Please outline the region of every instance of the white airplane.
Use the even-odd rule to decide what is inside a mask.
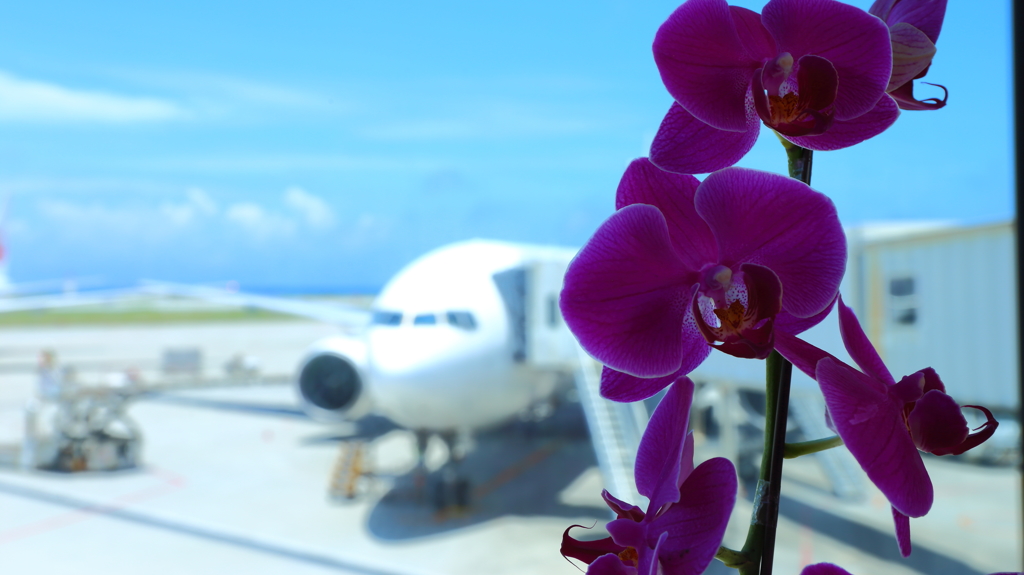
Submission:
[[[372,411],[416,433],[421,465],[429,436],[436,433],[448,444],[450,464],[456,468],[463,451],[461,443],[471,432],[506,422],[551,397],[560,384],[570,385],[579,361],[577,344],[560,317],[557,302],[565,269],[577,250],[571,249],[472,239],[442,247],[421,256],[397,273],[384,287],[369,311],[328,304],[254,295],[203,287],[153,283],[150,290],[289,313],[350,327],[350,333],[326,338],[312,344],[300,363],[296,383],[304,410],[315,419],[330,422],[358,419]],[[455,476],[456,493],[467,491],[463,480]]]

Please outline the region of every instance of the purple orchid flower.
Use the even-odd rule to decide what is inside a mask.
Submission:
[[[852,575],[851,573],[836,565],[829,563],[819,563],[806,566],[801,572],[801,575]],[[1001,572],[990,574],[993,575],[1023,575],[1019,572]]]
[[[640,443],[635,466],[635,479],[638,492],[650,500],[646,513],[636,506],[620,501],[606,491],[601,494],[617,517],[606,525],[611,537],[595,541],[580,541],[568,535],[573,526],[564,531],[561,551],[563,556],[577,559],[589,564],[588,573],[592,575],[696,575],[702,573],[717,553],[735,502],[737,490],[737,479],[733,464],[725,458],[714,458],[704,462],[695,468],[693,464],[693,436],[688,431],[688,419],[694,388],[693,382],[684,376],[675,382],[655,410]]]
[[[836,565],[829,563],[818,563],[816,564],[808,565],[803,568],[800,575],[852,575],[851,573]]]
[[[925,368],[896,382],[868,339],[852,311],[839,299],[840,332],[848,352],[863,373],[849,366],[823,351],[791,335],[780,333],[776,342],[777,349],[796,366],[818,382],[824,397],[830,424],[872,481],[891,503],[898,545],[903,556],[909,556],[911,551],[909,517],[923,517],[930,509],[934,496],[931,482],[918,450],[938,455],[959,455],[981,444],[995,432],[998,423],[987,408],[973,405],[960,406],[948,395],[938,374],[931,368]],[[977,409],[986,414],[987,422],[972,434],[961,411],[962,407]]]
[[[655,59],[665,85],[675,101],[664,120],[651,147],[651,160],[663,169],[688,174],[709,172],[732,165],[751,149],[759,133],[759,120],[796,145],[815,150],[833,150],[848,147],[881,133],[900,115],[896,102],[885,94],[893,65],[889,31],[882,21],[862,10],[833,0],[770,0],[761,14],[726,4],[725,0],[686,0],[659,29],[653,45]]]
[[[765,358],[773,349],[775,332],[783,329],[796,334],[822,321],[834,301],[845,269],[846,241],[833,204],[828,198],[796,180],[779,175],[734,167],[711,174],[702,183],[692,176],[664,172],[642,157],[628,167],[617,189],[616,212],[598,230],[569,265],[560,301],[563,316],[584,349],[607,367],[602,377],[602,395],[619,402],[646,399],[701,364],[713,348],[743,358]]]
[[[893,55],[893,66],[892,75],[886,90],[902,110],[936,110],[945,106],[949,92],[942,85],[936,85],[944,91],[943,99],[933,98],[918,101],[913,94],[913,81],[926,75],[936,51],[936,43],[940,32],[947,4],[947,0],[876,0],[868,11],[885,22],[889,28]]]

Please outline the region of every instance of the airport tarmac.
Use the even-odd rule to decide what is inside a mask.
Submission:
[[[600,497],[601,483],[578,404],[564,403],[551,418],[536,423],[516,422],[480,435],[464,466],[473,483],[473,503],[467,511],[436,511],[427,492],[416,488],[412,434],[377,419],[333,427],[312,422],[300,414],[292,388],[278,384],[183,389],[143,397],[128,410],[144,433],[142,468],[122,472],[65,474],[0,467],[0,555],[4,573],[280,573],[344,573],[396,575],[577,573],[557,552],[562,531],[571,524],[598,525],[591,534],[598,537],[607,513]],[[936,505],[926,518],[911,520],[915,552],[908,561],[898,557],[887,503],[871,486],[861,501],[845,502],[831,496],[813,458],[787,461],[775,572],[794,575],[807,563],[831,560],[857,575],[915,573],[968,575],[1021,569],[1020,483],[1016,468],[977,466],[926,458],[936,489]],[[16,445],[23,429],[22,408],[35,389],[34,359],[42,348],[53,349],[65,363],[78,363],[83,382],[110,370],[139,369],[145,382],[159,381],[159,358],[167,347],[201,347],[205,377],[215,381],[225,360],[241,352],[258,358],[266,376],[286,376],[293,370],[306,345],[336,329],[304,320],[230,323],[100,327],[9,327],[0,332],[0,444]],[[331,496],[332,475],[345,439],[367,439],[374,477],[362,484],[356,500]],[[724,544],[741,547],[751,503],[741,496]],[[433,442],[428,453],[428,467],[436,470],[446,456],[441,442]],[[709,572],[728,573],[715,563]]]

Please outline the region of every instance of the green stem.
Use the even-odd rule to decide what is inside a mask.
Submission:
[[[762,456],[758,482],[755,489],[751,522],[741,553],[749,559],[748,563],[740,568],[740,575],[756,575],[763,573],[765,549],[765,544],[769,537],[769,526],[771,526],[771,541],[774,545],[774,527],[777,522],[777,505],[775,518],[771,519],[769,501],[771,497],[773,462],[777,460],[781,465],[782,458],[774,456],[777,449],[781,452],[781,447],[776,445],[774,430],[778,425],[778,414],[783,413],[782,429],[785,428],[785,410],[779,410],[780,390],[787,361],[777,352],[773,351],[766,361],[766,430],[764,438],[764,451]],[[788,378],[785,378],[786,388],[785,398],[788,410]]]
[[[786,443],[784,447],[784,453],[783,457],[786,459],[791,459],[806,455],[815,453],[843,445],[843,440],[838,436],[832,436],[832,437],[803,442],[793,443]]]
[[[806,149],[796,145],[777,135],[782,143],[786,151],[788,160],[788,168],[790,177],[797,179],[810,186],[812,166],[812,150]]]
[[[765,526],[759,575],[771,575],[772,571],[781,492],[783,457],[787,424],[792,364],[781,356],[777,351],[773,351],[767,360],[766,379],[775,384],[768,387],[767,393],[775,398],[766,405],[772,405],[766,416],[766,444],[771,443],[771,450],[764,455],[769,458],[767,492],[764,504],[765,510]]]
[[[750,559],[741,552],[736,551],[723,546],[721,546],[715,556],[715,558],[722,562],[725,566],[737,569],[741,569],[750,563]]]
[[[765,445],[757,487],[754,496],[754,506],[751,523],[743,550],[753,566],[739,569],[741,575],[772,575],[782,476],[782,467],[785,449],[785,433],[787,425],[792,364],[783,358],[777,351],[773,351],[766,363],[766,412]],[[789,176],[810,185],[813,152],[794,144],[780,137],[788,157]]]

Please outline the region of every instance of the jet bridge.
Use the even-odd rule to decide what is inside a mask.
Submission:
[[[584,352],[568,328],[560,313],[559,298],[566,269],[571,258],[561,253],[561,257],[537,259],[524,265],[495,274],[494,279],[508,311],[515,360],[540,370],[564,373],[573,377],[576,391],[585,414],[599,467],[606,487],[615,496],[642,506],[646,500],[637,491],[633,476],[633,467],[642,434],[649,418],[645,402],[625,403],[614,402],[600,397],[600,378],[602,366]]]
[[[566,269],[571,258],[561,253],[560,257],[537,259],[529,262],[524,265],[494,274],[493,278],[508,311],[514,359],[539,369],[562,371],[572,374],[578,363],[578,344],[562,318],[558,302]]]

